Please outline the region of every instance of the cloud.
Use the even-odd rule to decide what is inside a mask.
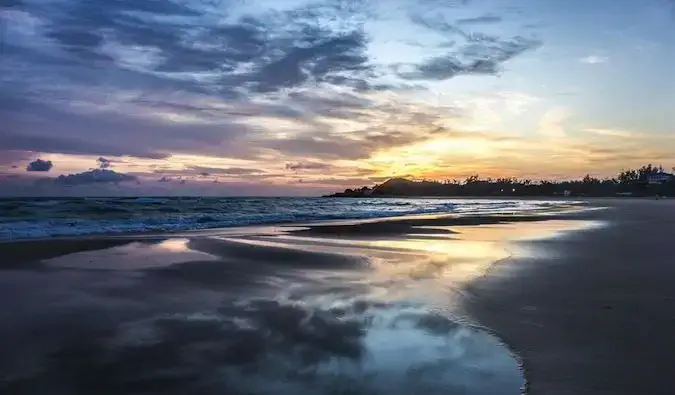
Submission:
[[[402,144],[416,138],[411,134],[394,134],[390,136],[372,134],[372,139],[367,141],[368,131],[357,131],[350,138],[336,133],[329,132],[325,133],[309,133],[282,139],[261,140],[257,142],[260,146],[274,150],[290,156],[309,156],[329,160],[347,159],[354,160],[367,158],[377,149],[385,146]]]
[[[12,150],[51,153],[78,154],[90,154],[124,155],[154,159],[164,159],[170,156],[166,153],[152,152],[139,144],[135,146],[130,142],[122,145],[104,144],[94,141],[90,133],[85,133],[89,128],[89,122],[82,118],[72,117],[71,121],[61,122],[57,119],[53,119],[54,123],[50,125],[46,120],[32,120],[23,124],[27,127],[35,126],[35,130],[52,130],[54,136],[42,134],[11,132],[4,130],[0,130],[0,144],[6,149]],[[112,125],[108,125],[103,115],[100,119],[99,131],[113,132],[119,130]],[[124,141],[126,133],[121,133],[120,140]],[[85,137],[83,139],[77,138],[78,133]],[[60,130],[69,129],[61,135]]]
[[[304,131],[294,131],[275,138],[267,138],[251,141],[257,147],[273,150],[289,157],[301,157],[305,161],[355,160],[369,158],[377,151],[438,137],[440,133],[458,135],[458,131],[452,131],[442,125],[460,117],[459,110],[451,105],[431,105],[405,101],[405,98],[396,96],[391,99],[373,99],[366,108],[359,109],[355,108],[352,117],[348,121],[354,123],[354,128],[347,133],[329,127],[332,120],[325,118],[318,118]]]
[[[63,154],[96,159],[99,170],[129,171],[131,164],[114,162],[108,158],[133,157],[133,174],[142,178],[152,160],[162,160],[169,170],[152,176],[172,180],[179,175],[203,181],[205,177],[238,178],[253,182],[283,182],[292,177],[282,169],[308,172],[308,185],[312,175],[331,168],[331,176],[353,178],[359,165],[330,162],[369,159],[381,151],[442,136],[459,139],[459,132],[450,126],[462,114],[450,105],[413,104],[421,96],[429,93],[426,83],[465,74],[491,75],[500,72],[505,62],[538,45],[538,40],[491,27],[502,19],[493,13],[447,22],[430,11],[410,20],[407,14],[434,8],[442,12],[449,3],[441,1],[403,1],[403,12],[392,17],[378,12],[389,7],[385,2],[356,1],[346,5],[332,0],[273,2],[263,7],[245,2],[209,2],[188,0],[136,1],[55,0],[50,2],[26,1],[11,11],[10,27],[12,39],[3,55],[6,66],[3,81],[7,88],[0,93],[0,117],[9,127],[0,130],[0,146],[7,150],[46,154]],[[422,55],[380,56],[382,38],[399,45],[398,38],[372,28],[384,22],[420,34],[412,39],[440,36],[443,42],[421,39]],[[71,163],[64,163],[70,173],[88,168]],[[153,188],[171,187],[152,182]]]
[[[51,170],[53,166],[53,165],[52,161],[46,160],[37,159],[34,161],[29,163],[27,167],[26,166],[26,171],[33,172],[47,172]]]
[[[17,163],[29,161],[33,159],[35,155],[34,153],[28,151],[12,150],[0,150],[0,167],[7,166],[11,166],[14,168],[18,167]]]
[[[322,82],[338,82],[342,85],[353,85],[360,88],[366,88],[367,84],[362,79],[344,79],[343,73],[357,73],[368,71],[368,59],[364,52],[366,40],[364,32],[353,32],[346,35],[340,35],[317,40],[316,44],[300,47],[293,47],[282,57],[264,65],[255,73],[250,76],[256,85],[258,91],[267,92],[303,84],[311,78],[315,81]],[[319,31],[315,33],[327,34]]]
[[[516,37],[510,40],[497,41],[484,46],[467,46],[459,56],[455,53],[433,58],[415,68],[413,72],[399,74],[404,78],[426,80],[445,80],[461,75],[480,74],[493,75],[499,72],[503,63],[519,55],[540,45],[539,41],[520,37]]]
[[[633,138],[640,137],[640,135],[633,132],[622,130],[613,129],[599,128],[588,128],[583,130],[584,131],[598,135],[610,137],[629,138]]]
[[[96,169],[79,173],[65,175],[61,175],[58,177],[50,180],[55,184],[62,185],[67,185],[71,186],[89,184],[95,184],[116,183],[132,181],[138,181],[137,177],[133,175],[116,172],[112,170],[102,169]]]
[[[348,178],[340,177],[342,178],[333,177],[331,178],[324,178],[320,179],[312,180],[312,183],[325,185],[342,186],[350,187],[371,185],[375,183],[372,179],[368,178]]]
[[[458,19],[455,24],[462,26],[463,25],[491,24],[498,23],[502,21],[503,18],[497,15],[484,15],[478,17]]]
[[[17,7],[22,5],[23,4],[23,0],[4,0],[0,8],[6,8],[8,9],[12,7]]]
[[[448,22],[442,15],[438,14],[433,18],[424,15],[414,14],[412,18],[413,22],[420,26],[446,37],[449,41],[454,43],[456,39],[462,40],[464,44],[452,44],[451,51],[441,56],[434,56],[420,64],[408,65],[412,67],[412,71],[399,71],[398,74],[403,78],[413,80],[445,80],[461,75],[493,75],[500,72],[502,64],[530,50],[536,49],[541,45],[541,41],[535,38],[527,38],[519,35],[509,38],[505,38],[488,34],[465,31],[459,23],[454,25]]]
[[[195,172],[201,175],[218,175],[241,176],[259,174],[267,173],[264,170],[251,168],[232,167],[224,168],[213,167],[195,166],[188,166],[187,169]]]
[[[543,135],[550,137],[558,138],[567,136],[566,135],[564,122],[571,116],[571,112],[566,107],[554,107],[545,112],[540,119],[538,126],[538,132]]]
[[[301,90],[290,92],[286,99],[288,105],[293,107],[296,111],[289,115],[294,118],[302,117],[303,115],[316,116],[338,119],[354,119],[364,112],[363,111],[376,106],[375,102],[367,96],[358,94],[352,91],[343,89],[337,89],[324,85],[311,90]]]
[[[112,163],[113,162],[109,159],[103,157],[99,157],[97,160],[97,163],[100,169],[107,169],[111,167]]]
[[[286,163],[285,168],[288,170],[296,171],[303,170],[327,170],[332,168],[332,166],[328,164],[324,163],[316,162],[298,162],[294,163]]]
[[[194,91],[209,91],[215,89],[236,96],[235,87],[265,92],[296,86],[308,80],[322,81],[341,76],[347,78],[346,84],[363,78],[359,76],[366,68],[365,35],[356,28],[345,32],[331,29],[326,22],[335,9],[300,6],[290,10],[248,15],[225,24],[218,21],[218,14],[224,17],[223,10],[192,2],[181,3],[172,1],[134,2],[130,1],[99,3],[89,0],[68,2],[61,13],[54,9],[47,27],[47,37],[57,44],[77,63],[95,63],[143,73],[174,82],[180,82],[185,72],[203,76],[202,80],[194,79],[184,85]],[[348,18],[344,12],[339,17]]]
[[[605,56],[591,55],[579,59],[580,62],[593,65],[596,64],[601,64],[609,62],[609,58]]]
[[[367,53],[368,38],[361,26],[351,23],[354,15],[331,4],[292,7],[281,11],[257,12],[225,19],[222,11],[205,3],[164,1],[144,2],[121,1],[98,3],[91,0],[58,0],[53,3],[28,2],[20,8],[25,18],[15,18],[19,39],[4,61],[13,65],[3,77],[11,88],[0,94],[0,116],[14,126],[0,131],[0,147],[38,152],[168,158],[171,152],[219,156],[255,157],[259,150],[245,140],[257,137],[258,130],[245,126],[240,120],[247,117],[273,113],[300,117],[292,98],[262,102],[257,98],[310,84],[342,87],[361,92],[377,88]],[[38,28],[28,29],[19,25],[30,19]],[[117,138],[103,143],[99,136],[113,134]],[[307,115],[315,116],[326,110],[317,108],[314,114],[309,108]],[[333,112],[336,116],[343,110],[335,106]],[[341,23],[331,23],[337,17]]]

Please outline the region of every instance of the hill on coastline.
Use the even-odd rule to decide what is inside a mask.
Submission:
[[[595,196],[599,197],[620,196],[675,196],[675,177],[671,174],[663,172],[663,167],[647,165],[635,170],[624,170],[615,178],[598,179],[587,175],[580,180],[560,181],[546,181],[519,180],[514,178],[482,179],[476,175],[472,176],[461,182],[457,181],[416,181],[403,178],[393,178],[372,187],[366,186],[329,195],[326,197],[412,197],[435,196],[451,197],[460,196]]]

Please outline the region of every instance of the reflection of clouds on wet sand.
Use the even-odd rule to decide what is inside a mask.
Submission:
[[[68,395],[137,393],[150,394],[429,394],[519,394],[523,379],[516,361],[497,339],[456,319],[456,292],[484,273],[497,261],[522,248],[508,240],[554,233],[570,225],[559,222],[458,227],[434,233],[433,226],[421,234],[387,235],[366,238],[304,237],[282,232],[270,235],[167,237],[156,240],[134,241],[104,249],[77,252],[44,260],[21,271],[12,266],[0,271],[0,298],[10,303],[0,313],[0,340],[4,358],[0,359],[0,394]]]
[[[50,388],[56,394],[65,393],[154,393],[294,394],[298,393],[403,394],[418,393],[517,394],[522,383],[517,364],[494,339],[483,333],[454,323],[446,318],[413,305],[380,303],[362,300],[345,303],[338,300],[331,306],[258,299],[225,304],[212,311],[158,315],[128,321],[115,326],[104,325],[98,320],[103,314],[94,314],[87,319],[70,316],[61,317],[62,322],[45,322],[42,330],[49,332],[45,355],[36,359],[32,377],[25,371],[5,372],[4,393],[23,393]]]

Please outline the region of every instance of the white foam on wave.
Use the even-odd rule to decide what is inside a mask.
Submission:
[[[298,199],[296,203],[291,199],[280,201],[272,199],[255,199],[227,200],[228,205],[223,206],[222,201],[214,201],[213,207],[208,206],[196,208],[168,198],[139,198],[132,200],[104,199],[97,203],[109,204],[122,214],[89,213],[90,207],[84,207],[78,213],[77,202],[67,200],[25,203],[34,211],[30,216],[0,217],[0,241],[43,238],[126,233],[180,231],[255,225],[336,220],[369,219],[413,215],[453,213],[468,215],[516,214],[554,207],[562,203],[554,201],[506,200],[410,199]],[[157,207],[171,209],[167,214],[156,213]],[[58,208],[59,204],[64,204],[63,210]],[[564,202],[568,205],[580,202]],[[92,202],[83,201],[83,206]]]

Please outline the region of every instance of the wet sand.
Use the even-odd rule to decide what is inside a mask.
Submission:
[[[530,394],[561,395],[618,395],[622,394],[665,395],[675,393],[675,340],[675,256],[672,251],[675,240],[675,201],[635,200],[593,200],[593,205],[608,206],[612,209],[586,213],[577,216],[607,221],[607,227],[531,243],[539,250],[549,252],[549,257],[515,259],[498,266],[487,276],[470,285],[467,308],[470,314],[505,340],[523,359]]]
[[[673,394],[667,375],[675,366],[675,346],[667,340],[675,327],[675,295],[669,242],[675,229],[675,201],[597,200],[590,204],[613,208],[560,215],[549,213],[533,216],[432,217],[353,222],[306,227],[266,227],[167,235],[59,240],[0,244],[0,297],[7,307],[0,311],[0,390],[3,394],[176,393],[369,393],[519,394],[526,380],[529,394]]]

